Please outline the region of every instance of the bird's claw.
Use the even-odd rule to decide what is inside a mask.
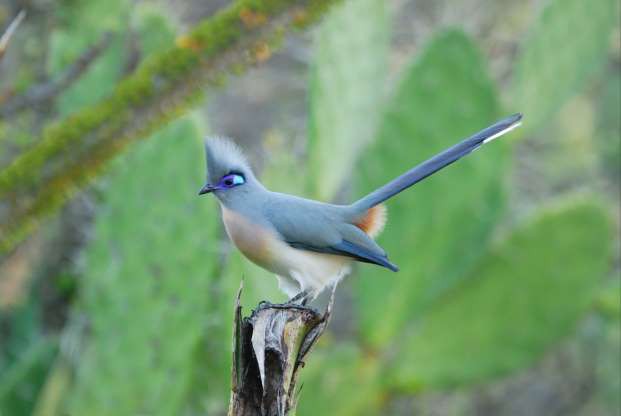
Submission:
[[[257,311],[270,308],[277,309],[292,309],[305,310],[310,309],[306,305],[310,298],[310,293],[307,291],[303,291],[301,292],[285,302],[281,304],[275,304],[265,300],[261,301],[257,307]]]

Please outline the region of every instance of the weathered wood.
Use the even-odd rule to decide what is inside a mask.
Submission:
[[[333,295],[326,310],[323,314],[311,308],[294,304],[273,304],[262,301],[249,317],[242,317],[242,308],[240,304],[241,287],[237,299],[234,322],[232,380],[232,390],[228,416],[286,416],[295,408],[297,400],[296,382],[299,370],[304,366],[304,359],[327,325],[331,311]]]

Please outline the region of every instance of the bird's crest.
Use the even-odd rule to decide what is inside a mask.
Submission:
[[[239,172],[245,175],[251,175],[252,173],[250,166],[246,157],[239,146],[230,139],[222,137],[210,137],[205,140],[208,179],[212,182],[216,182],[221,177],[231,172]]]

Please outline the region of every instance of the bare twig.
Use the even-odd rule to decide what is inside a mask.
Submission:
[[[143,54],[142,53],[140,41],[138,34],[135,30],[130,28],[128,32],[128,36],[127,41],[125,46],[127,57],[125,61],[124,67],[121,73],[123,77],[129,75],[135,71],[139,64]]]
[[[13,35],[20,24],[26,16],[26,12],[22,9],[9,25],[4,33],[0,39],[0,60],[4,55],[9,43]]]
[[[7,100],[0,110],[0,116],[5,118],[25,109],[47,101],[53,98],[72,85],[86,72],[91,65],[111,43],[112,37],[112,33],[106,32],[102,36],[95,44],[90,47],[83,53],[55,80],[36,85],[32,87],[22,95],[15,96]]]

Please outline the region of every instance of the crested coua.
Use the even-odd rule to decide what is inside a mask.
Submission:
[[[375,264],[395,272],[399,268],[389,261],[387,254],[374,240],[386,224],[386,212],[383,202],[483,145],[519,126],[522,115],[518,114],[506,118],[477,133],[420,164],[350,205],[336,205],[271,191],[264,187],[254,174],[241,150],[230,140],[223,138],[210,138],[206,140],[207,182],[198,194],[214,193],[221,206],[223,220],[227,234],[236,246],[247,258],[261,267],[276,274],[281,289],[290,297],[290,301],[303,303],[316,297],[324,288],[337,284],[340,279],[349,272],[352,261]]]

